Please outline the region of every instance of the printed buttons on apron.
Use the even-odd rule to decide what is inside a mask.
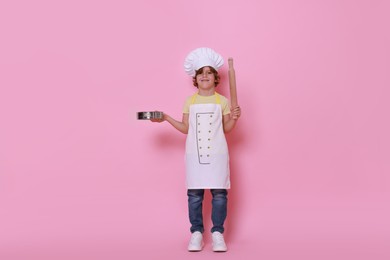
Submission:
[[[201,164],[210,164],[211,162],[211,153],[210,155],[211,148],[210,144],[212,132],[213,132],[212,125],[214,125],[210,121],[210,120],[213,116],[213,112],[209,112],[207,113],[199,113],[196,118],[197,121],[196,124],[198,128],[197,131],[197,146],[198,150],[199,162]]]

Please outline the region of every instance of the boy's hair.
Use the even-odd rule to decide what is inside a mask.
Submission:
[[[217,71],[213,67],[209,66],[206,66],[201,68],[197,70],[196,71],[195,76],[193,78],[193,84],[195,87],[199,87],[198,86],[196,79],[197,75],[202,74],[205,67],[209,67],[211,72],[214,74],[215,80],[215,88],[220,82],[220,77]]]

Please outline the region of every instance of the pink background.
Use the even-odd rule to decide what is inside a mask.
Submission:
[[[378,0],[250,0],[246,1],[218,0],[72,1],[0,1],[0,259],[184,259],[220,259],[359,259],[390,259],[390,139],[389,104],[390,68],[390,1]],[[180,120],[184,99],[195,90],[183,69],[183,60],[190,50],[203,46],[214,48],[225,57],[234,56],[237,77],[239,101],[243,114],[235,130],[228,135],[231,154],[232,186],[229,196],[229,214],[226,226],[226,238],[230,250],[225,254],[211,253],[210,232],[205,232],[206,246],[203,252],[189,254],[186,250],[189,234],[184,169],[184,136],[167,123],[157,124],[135,120],[135,112],[159,109]],[[221,71],[223,84],[217,88],[228,97],[227,65]],[[210,229],[210,194],[206,196],[205,211],[206,230]]]

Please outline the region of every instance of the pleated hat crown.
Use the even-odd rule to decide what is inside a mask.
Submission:
[[[205,66],[209,66],[212,67],[217,70],[224,64],[224,61],[221,55],[214,51],[213,49],[205,47],[201,47],[203,48],[198,48],[190,52],[185,59],[184,66],[185,72],[192,77],[195,76],[197,70]]]

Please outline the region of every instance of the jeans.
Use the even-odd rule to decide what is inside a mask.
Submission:
[[[212,217],[211,215],[213,226],[211,232],[219,231],[220,233],[224,233],[224,222],[226,218],[227,214],[227,189],[211,189],[212,199]],[[192,233],[196,231],[204,232],[203,219],[202,206],[204,195],[204,189],[188,189],[187,192],[188,197],[189,217],[191,225],[190,231]]]

